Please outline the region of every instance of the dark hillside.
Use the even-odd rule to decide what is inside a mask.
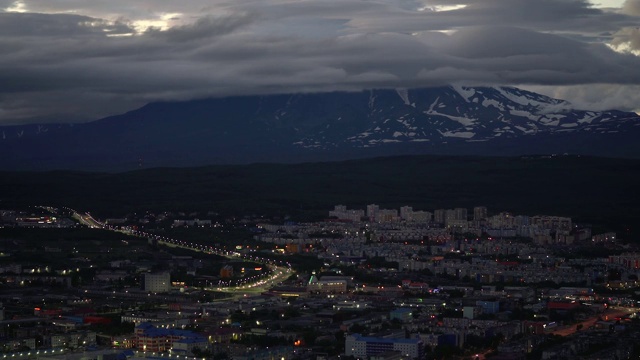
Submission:
[[[291,165],[263,164],[185,168],[160,168],[113,174],[72,172],[0,172],[0,209],[18,203],[23,204],[65,206],[91,211],[101,216],[117,216],[131,211],[152,210],[216,211],[225,214],[287,214],[296,219],[321,218],[336,204],[344,204],[354,208],[373,203],[386,207],[412,206],[416,209],[432,210],[437,208],[470,207],[486,204],[493,212],[502,211],[533,215],[540,213],[573,217],[580,221],[586,221],[613,226],[619,231],[640,224],[640,194],[637,183],[640,178],[640,160],[565,156],[505,158],[495,157],[402,156],[338,162],[308,163]]]

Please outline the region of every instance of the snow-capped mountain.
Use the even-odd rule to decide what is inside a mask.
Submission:
[[[84,124],[68,125],[39,125],[0,127],[0,153],[9,155],[0,158],[2,168],[43,169],[62,168],[125,169],[143,166],[180,166],[216,163],[278,162],[340,159],[356,157],[402,154],[430,154],[519,155],[535,153],[578,153],[608,156],[640,157],[640,145],[636,140],[640,134],[640,118],[637,114],[613,110],[600,112],[576,110],[568,102],[511,87],[477,87],[449,86],[436,88],[377,90],[357,92],[343,92],[234,97],[177,102],[152,103],[132,112]]]
[[[370,121],[361,131],[339,137],[324,135],[331,132],[330,127],[335,125],[329,122],[326,129],[321,129],[315,134],[300,140],[296,145],[304,147],[334,147],[348,144],[358,147],[373,147],[388,143],[411,143],[422,142],[439,143],[460,141],[469,142],[488,141],[499,138],[512,138],[524,136],[585,132],[602,133],[615,133],[640,126],[640,119],[636,114],[617,111],[596,112],[574,110],[568,102],[511,87],[474,87],[452,86],[444,88],[411,90],[399,89],[392,91],[373,91],[369,93],[367,117]],[[384,97],[394,97],[398,98],[395,104]]]

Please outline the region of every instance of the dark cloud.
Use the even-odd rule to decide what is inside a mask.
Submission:
[[[152,28],[147,31],[145,35],[167,39],[167,40],[180,42],[195,41],[231,33],[236,30],[252,23],[257,18],[256,14],[245,13],[247,14],[238,14],[230,16],[220,17],[207,16],[197,19],[195,23],[176,27],[163,31],[156,28]]]
[[[599,34],[637,23],[637,19],[627,14],[613,13],[594,8],[588,2],[573,0],[483,0],[441,0],[419,12],[392,11],[384,13],[380,11],[355,17],[350,23],[358,30],[411,32],[425,30],[446,30],[489,25],[498,25],[524,28],[538,31],[547,31],[562,32],[566,34]],[[465,7],[452,11],[433,11],[440,6],[453,6],[456,5],[465,5]]]
[[[628,1],[619,12],[609,12],[594,8],[584,1],[566,0],[470,0],[425,2],[413,0],[366,1],[362,0],[280,1],[189,2],[180,9],[175,1],[159,0],[145,9],[123,0],[92,5],[80,0],[39,1],[25,1],[27,10],[41,9],[42,13],[0,13],[0,122],[54,121],[80,121],[116,113],[156,100],[298,91],[357,90],[365,88],[430,86],[451,83],[550,86],[566,89],[562,94],[593,99],[590,93],[574,90],[581,85],[610,94],[620,93],[610,89],[640,84],[640,58],[632,52],[640,48],[635,7],[639,1]],[[44,13],[78,8],[78,14]],[[108,13],[119,6],[127,13]],[[14,4],[4,1],[5,8]]]
[[[588,45],[559,36],[532,31],[513,27],[498,26],[494,27],[477,27],[463,29],[450,36],[450,42],[443,48],[452,55],[472,59],[482,59],[493,58],[497,60],[522,56],[534,55],[541,56],[551,56],[563,53],[575,54],[575,60],[585,56],[585,52]],[[579,66],[579,64],[570,64],[570,66]]]
[[[91,35],[120,34],[131,33],[133,30],[125,24],[117,22],[110,22],[102,19],[98,19],[85,16],[66,14],[50,15],[46,14],[28,13],[0,13],[0,34],[1,38],[34,36],[41,37],[57,37]]]

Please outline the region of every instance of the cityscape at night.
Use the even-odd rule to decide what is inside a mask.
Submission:
[[[638,360],[640,351],[640,0],[110,0],[0,0],[0,360]]]

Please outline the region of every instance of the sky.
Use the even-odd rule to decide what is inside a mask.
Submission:
[[[83,122],[132,110],[152,101],[177,100],[238,95],[438,86],[446,84],[516,86],[567,100],[579,109],[640,111],[640,0],[373,0],[45,0],[0,0],[0,125],[54,122]]]

